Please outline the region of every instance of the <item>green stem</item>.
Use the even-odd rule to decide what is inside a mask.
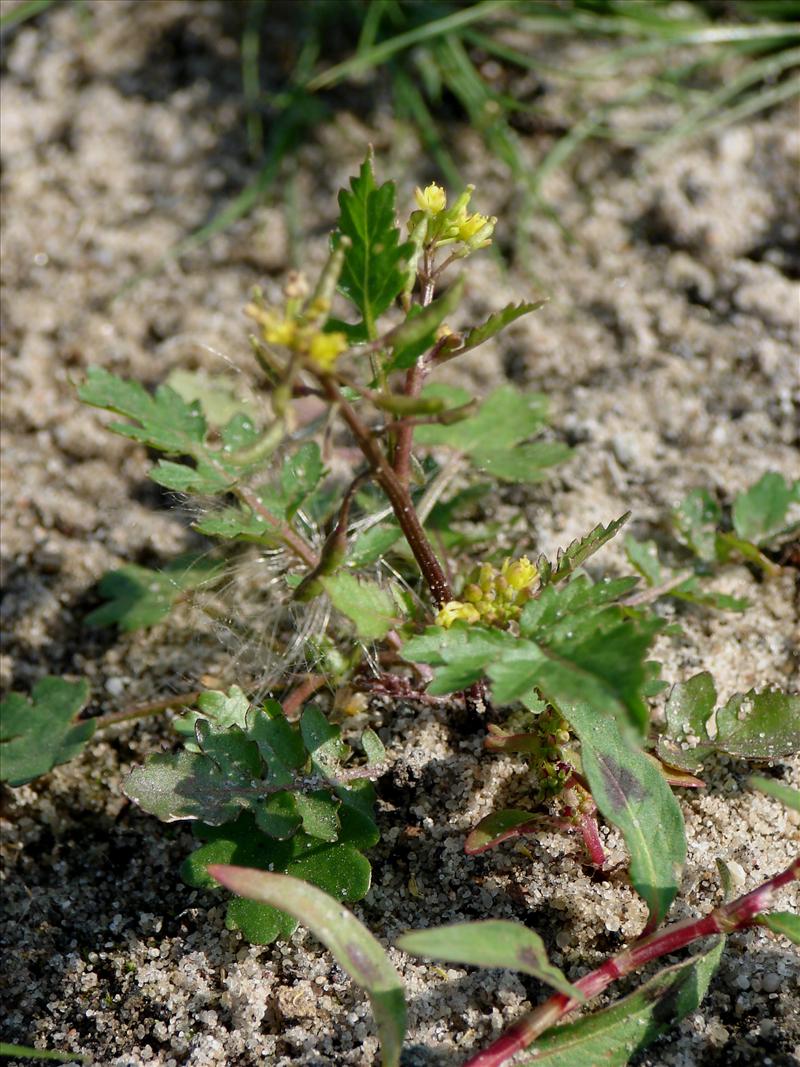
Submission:
[[[176,694],[133,708],[111,713],[89,720],[94,722],[96,729],[103,729],[109,726],[145,718],[173,708],[189,706],[195,703],[204,690],[200,690],[182,694]]]

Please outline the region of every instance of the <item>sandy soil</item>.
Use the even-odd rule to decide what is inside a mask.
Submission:
[[[435,173],[409,132],[393,128],[379,95],[372,110],[344,110],[302,147],[284,173],[275,202],[120,296],[122,285],[211,216],[250,176],[241,122],[236,27],[219,18],[220,3],[93,1],[85,25],[68,4],[12,33],[6,43],[2,100],[4,372],[2,685],[26,690],[45,673],[90,677],[94,708],[110,710],[195,686],[203,676],[237,680],[212,628],[190,613],[135,638],[82,627],[101,574],[125,561],[157,565],[195,542],[187,521],[148,480],[144,450],[104,431],[101,417],[77,403],[74,384],[94,364],[154,385],[179,366],[225,371],[249,366],[241,304],[254,282],[274,293],[305,241],[318,259],[335,212],[335,194],[373,141],[382,173],[397,173],[402,198]],[[636,153],[595,149],[545,190],[571,235],[541,216],[526,224],[528,243],[507,272],[489,255],[474,267],[468,305],[475,316],[536,290],[551,301],[459,372],[483,386],[507,376],[551,395],[556,435],[579,446],[578,456],[544,486],[504,494],[498,508],[523,507],[529,551],[549,551],[632,507],[634,534],[658,533],[667,507],[692,487],[709,487],[724,501],[769,469],[797,476],[798,324],[798,126],[796,109],[788,107],[673,155],[656,169],[644,170]],[[119,790],[125,772],[171,738],[167,724],[152,720],[110,731],[74,763],[25,788],[3,791],[5,883],[3,1040],[81,1051],[108,1067],[359,1065],[375,1062],[376,1044],[366,1003],[312,937],[300,929],[289,943],[255,949],[224,929],[222,898],[189,890],[176,877],[191,840],[185,829],[162,826],[129,805]],[[369,710],[396,762],[384,786],[373,890],[355,910],[387,945],[406,927],[491,916],[521,919],[544,935],[555,961],[577,977],[642,929],[643,909],[618,869],[603,881],[589,874],[576,841],[552,835],[476,859],[463,857],[463,834],[503,796],[517,769],[512,761],[481,756],[481,737],[459,737],[440,711],[402,706]],[[800,960],[785,944],[759,930],[733,938],[702,1009],[635,1061],[668,1067],[796,1063],[800,1042]],[[752,686],[799,687],[797,591],[793,572],[761,583],[741,566],[716,578],[716,587],[751,599],[746,616],[682,611],[685,638],[661,642],[658,652],[670,682],[709,668],[723,698]],[[705,912],[720,900],[714,860],[731,860],[743,892],[786,865],[799,838],[798,823],[773,802],[745,791],[746,766],[722,759],[709,769],[707,790],[684,799],[690,851],[674,918]],[[509,974],[427,966],[391,952],[408,985],[411,1022],[407,1066],[452,1067],[542,996],[538,983]],[[474,132],[453,128],[481,209],[496,213],[506,240],[520,207],[500,166],[486,159]],[[799,761],[785,760],[766,773],[797,782]],[[545,134],[522,138],[533,162],[549,147]],[[626,565],[614,545],[603,558],[612,571]],[[607,847],[622,860],[622,842],[610,832]]]

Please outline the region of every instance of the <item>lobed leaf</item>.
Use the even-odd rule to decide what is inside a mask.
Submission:
[[[375,582],[365,579],[360,579],[345,570],[319,579],[334,607],[353,622],[359,636],[366,639],[378,639],[384,636],[396,622],[397,610],[393,599],[390,594]]]
[[[322,891],[296,878],[236,866],[214,865],[209,868],[209,874],[237,894],[287,911],[305,925],[318,937],[356,984],[366,990],[370,999],[381,1043],[383,1067],[398,1067],[406,1026],[405,1000],[401,981],[380,944],[353,915]]]
[[[361,166],[359,175],[350,180],[350,190],[342,189],[338,198],[340,214],[332,243],[335,249],[342,245],[342,238],[348,238],[338,289],[360,310],[368,338],[375,338],[377,321],[403,290],[406,278],[405,267],[413,251],[411,243],[400,243],[400,232],[396,222],[395,187],[393,181],[376,186],[371,153]]]
[[[10,693],[0,704],[0,778],[14,787],[23,785],[48,772],[54,767],[67,762],[79,755],[95,730],[95,721],[76,722],[77,716],[89,699],[89,683],[84,679],[74,683],[55,676],[46,676],[33,687],[30,700],[19,693]]]
[[[171,561],[161,571],[130,564],[106,573],[98,583],[98,591],[108,602],[87,615],[85,621],[88,626],[105,626],[117,624],[122,631],[129,632],[153,626],[167,617],[175,604],[186,592],[214,582],[221,576],[222,565],[198,554],[188,554]]]
[[[461,345],[454,354],[459,355],[477,347],[496,335],[520,317],[540,309],[547,301],[542,300],[535,302],[522,302],[515,305],[511,304],[493,314],[480,326],[471,328],[466,334]]]
[[[553,584],[566,579],[591,556],[616,535],[632,514],[628,511],[605,527],[600,523],[585,536],[570,543],[567,548],[558,550],[555,566],[543,556],[538,557],[537,564],[542,585]]]
[[[791,519],[791,506],[800,504],[800,478],[792,483],[777,472],[767,472],[750,489],[736,496],[733,504],[732,515],[734,529],[740,538],[760,546],[780,537],[800,530],[800,518]]]
[[[226,427],[236,415],[247,417],[252,422],[254,405],[252,401],[237,395],[237,380],[229,375],[209,375],[202,371],[177,368],[171,371],[166,380],[166,384],[188,404],[197,402],[209,426],[217,428]]]
[[[355,901],[363,898],[369,890],[371,879],[370,864],[360,851],[377,844],[378,833],[373,823],[360,817],[357,812],[343,807],[341,814],[341,828],[338,841],[332,844],[315,839],[302,832],[285,841],[265,837],[250,814],[243,814],[234,822],[218,828],[197,823],[195,832],[202,844],[184,862],[181,872],[185,881],[195,888],[211,888],[219,885],[206,869],[212,864],[230,863],[288,874],[306,880],[341,900]],[[253,944],[267,944],[279,937],[286,938],[297,928],[297,920],[275,907],[243,898],[235,898],[227,904],[226,927],[238,930]]]
[[[152,396],[141,384],[120,379],[102,368],[90,367],[87,373],[87,380],[78,390],[79,398],[87,404],[126,416],[134,421],[134,425],[117,423],[110,425],[111,430],[139,441],[155,449],[168,453],[194,455],[205,439],[207,426],[198,402],[187,403],[180,395],[168,386],[160,386]]]
[[[672,520],[678,537],[700,559],[711,562],[717,559],[717,530],[722,517],[720,507],[706,489],[697,489],[690,492],[672,512]]]
[[[664,969],[634,992],[611,1006],[550,1030],[531,1045],[528,1050],[535,1058],[522,1062],[521,1067],[537,1067],[541,1064],[551,1064],[555,1067],[581,1067],[602,1063],[604,1067],[626,1067],[634,1054],[653,1042],[673,1024],[697,1009],[707,991],[725,945],[722,937],[710,950],[683,963]]]
[[[711,674],[702,672],[673,688],[665,710],[666,729],[657,746],[659,755],[672,766],[694,771],[715,751],[744,759],[769,759],[792,754],[800,750],[800,696],[769,690],[735,695],[715,713],[716,691]]]
[[[505,968],[530,975],[559,992],[581,1001],[585,999],[582,993],[568,981],[560,969],[549,962],[545,946],[538,934],[517,922],[500,920],[484,920],[409,932],[398,938],[397,946],[410,954],[450,962],[487,968]]]

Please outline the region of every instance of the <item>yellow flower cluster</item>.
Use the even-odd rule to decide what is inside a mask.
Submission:
[[[420,212],[413,213],[409,225],[411,231],[417,226],[423,216],[428,218],[427,238],[439,247],[458,242],[465,244],[465,254],[489,246],[497,219],[477,213],[470,213],[466,210],[474,188],[469,185],[449,211],[445,190],[435,182],[423,189],[415,189],[415,198]]]
[[[465,586],[461,601],[450,601],[441,608],[436,618],[437,624],[448,629],[459,619],[468,623],[480,622],[501,628],[518,619],[523,606],[532,596],[538,580],[538,569],[525,557],[516,560],[509,558],[504,561],[499,572],[489,563],[481,564],[472,581]]]
[[[326,373],[332,370],[338,358],[348,347],[347,339],[344,333],[336,331],[328,333],[321,332],[316,326],[306,325],[289,315],[282,316],[273,309],[251,307],[247,311],[259,322],[264,340],[268,343],[283,346],[294,352],[306,357],[317,370]]]

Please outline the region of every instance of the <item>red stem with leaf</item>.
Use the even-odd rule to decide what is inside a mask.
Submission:
[[[788,868],[745,895],[716,909],[702,919],[689,919],[666,927],[638,941],[574,983],[587,1000],[597,996],[616,980],[665,955],[673,953],[699,939],[717,934],[725,934],[744,929],[756,922],[759,916],[769,909],[778,890],[796,880],[800,880],[800,855]],[[510,1028],[488,1048],[469,1059],[463,1067],[500,1067],[514,1055],[529,1046],[533,1041],[567,1014],[579,1007],[581,1002],[564,994],[554,995]]]

